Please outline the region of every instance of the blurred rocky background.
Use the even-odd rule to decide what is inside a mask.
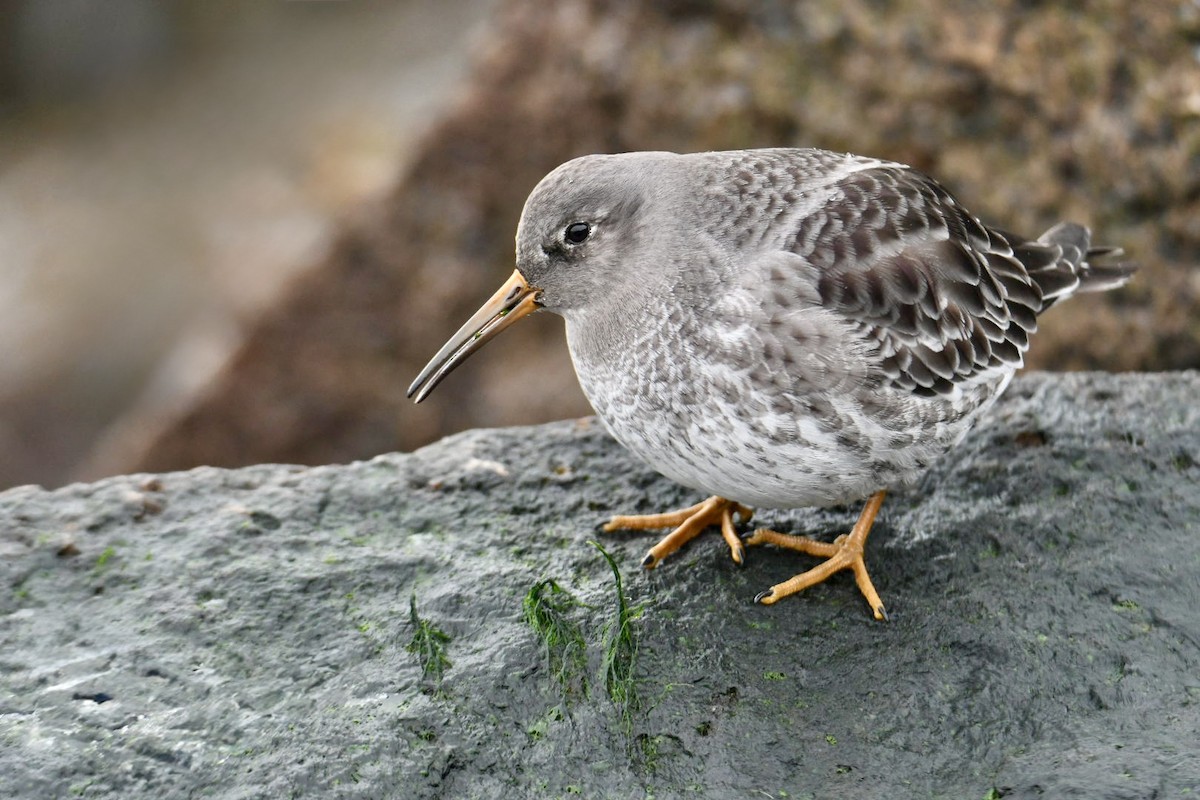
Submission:
[[[413,0],[396,3],[291,2],[245,3],[238,0],[0,0],[0,487],[31,481],[57,485],[84,473],[93,451],[134,452],[125,442],[147,441],[187,407],[280,298],[289,278],[322,262],[348,216],[393,188],[421,136],[465,80],[471,50],[490,4],[479,0]],[[91,470],[124,470],[126,462],[120,455]]]
[[[556,318],[542,314],[514,329],[451,377],[432,399],[416,409],[402,395],[417,369],[512,269],[512,237],[524,197],[543,174],[565,159],[588,152],[645,149],[697,150],[780,145],[820,146],[899,160],[933,173],[984,219],[1033,236],[1063,218],[1084,222],[1145,265],[1137,280],[1120,292],[1077,299],[1046,316],[1029,361],[1040,368],[1181,369],[1200,365],[1200,2],[1034,4],[1019,1],[717,0],[418,0],[387,4],[114,1],[101,7],[83,0],[0,0],[0,485],[61,482],[119,472],[274,461],[321,463],[416,447],[453,430],[585,414]]]

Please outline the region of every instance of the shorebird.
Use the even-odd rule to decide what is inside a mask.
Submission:
[[[903,164],[814,149],[765,149],[689,154],[650,152],[586,156],[561,165],[541,180],[526,202],[516,236],[516,271],[432,358],[408,390],[420,402],[458,364],[516,321],[542,308],[564,316],[568,345],[583,392],[615,439],[664,476],[711,496],[692,507],[664,514],[613,517],[605,529],[672,529],[642,561],[649,569],[708,527],[718,525],[736,563],[743,563],[745,545],[773,544],[825,559],[823,563],[756,595],[767,605],[850,568],[876,619],[887,615],[864,564],[864,544],[888,490],[910,484],[969,431],[1005,389],[1021,364],[1039,314],[1074,293],[1107,290],[1124,284],[1136,270],[1113,248],[1093,248],[1087,227],[1063,222],[1033,240],[985,225],[935,180]],[[734,517],[749,520],[752,507],[788,508],[842,504],[868,498],[853,530],[830,543],[762,529],[740,539]]]

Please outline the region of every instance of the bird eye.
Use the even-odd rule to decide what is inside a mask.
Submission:
[[[589,237],[591,230],[591,226],[585,222],[575,222],[568,225],[565,229],[563,235],[565,242],[572,245],[578,245],[583,243]]]

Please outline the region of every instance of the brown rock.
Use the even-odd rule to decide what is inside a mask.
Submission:
[[[262,461],[325,463],[414,447],[453,430],[586,413],[555,321],[525,323],[455,375],[435,400],[415,409],[402,396],[407,383],[432,352],[511,270],[512,238],[523,200],[540,176],[565,159],[588,152],[645,149],[693,150],[784,145],[824,146],[899,160],[933,173],[987,221],[1034,235],[1064,217],[1093,226],[1101,243],[1122,245],[1144,268],[1123,292],[1074,300],[1048,315],[1032,349],[1032,364],[1044,368],[1166,369],[1200,365],[1200,275],[1200,76],[1194,49],[1199,23],[1170,4],[1099,3],[1086,12],[1005,0],[983,7],[971,2],[919,0],[896,4],[818,0],[793,4],[716,1],[633,2],[509,0],[499,7],[489,45],[479,58],[468,92],[429,136],[408,174],[389,198],[350,224],[328,259],[308,274],[256,328],[216,384],[121,469],[167,470],[196,464],[233,465]]]

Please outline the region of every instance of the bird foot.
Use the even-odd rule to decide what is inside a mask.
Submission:
[[[751,509],[735,502],[714,495],[703,502],[679,511],[649,515],[614,516],[601,530],[608,532],[625,529],[638,530],[673,528],[671,532],[650,549],[642,563],[643,567],[651,570],[664,558],[677,550],[709,526],[719,525],[724,539],[730,550],[732,560],[740,566],[744,560],[744,546],[736,531],[733,518],[736,513],[743,522],[748,521],[753,513]]]
[[[819,542],[807,537],[784,534],[759,528],[743,540],[746,545],[772,544],[826,559],[823,563],[786,581],[775,585],[756,596],[755,601],[768,605],[802,590],[823,582],[836,572],[846,569],[852,570],[858,587],[872,610],[875,620],[887,620],[887,612],[870,578],[865,565],[864,552],[867,537],[884,499],[886,493],[881,491],[872,496],[867,502],[851,533],[841,535],[831,543]]]

